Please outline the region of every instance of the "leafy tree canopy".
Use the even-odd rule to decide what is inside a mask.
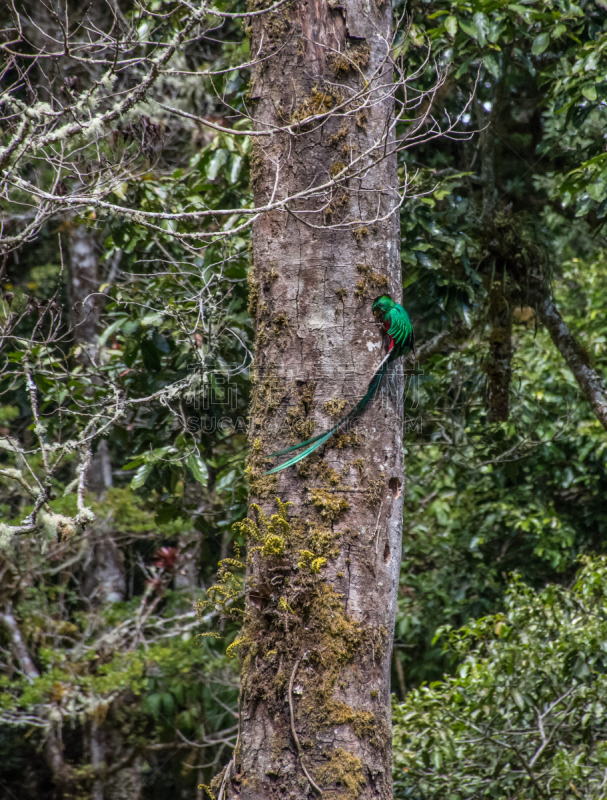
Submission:
[[[397,798],[446,798],[453,800],[484,798],[604,797],[607,762],[607,730],[605,724],[607,596],[606,592],[607,564],[604,558],[586,561],[571,590],[552,585],[537,593],[517,578],[510,586],[503,612],[478,619],[457,631],[449,631],[449,648],[458,665],[455,676],[410,692],[405,703],[395,706],[395,776]]]

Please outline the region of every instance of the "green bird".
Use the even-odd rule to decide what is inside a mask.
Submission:
[[[320,447],[335,433],[346,424],[354,420],[363,410],[376,393],[389,366],[395,359],[403,355],[408,348],[415,354],[415,340],[413,328],[407,311],[388,295],[382,295],[374,300],[372,307],[373,315],[382,322],[385,330],[390,338],[390,342],[387,354],[378,367],[368,385],[366,393],[352,410],[341,419],[327,432],[285,449],[271,454],[268,458],[283,455],[305,447],[303,451],[265,473],[271,475],[298,463]]]

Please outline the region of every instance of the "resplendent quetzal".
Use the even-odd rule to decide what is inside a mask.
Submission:
[[[326,432],[283,450],[272,453],[269,457],[284,455],[304,447],[305,450],[265,473],[269,475],[276,473],[299,462],[323,445],[329,438],[347,423],[353,421],[364,409],[378,389],[390,363],[405,353],[408,347],[415,354],[413,328],[407,311],[387,295],[382,295],[374,300],[372,307],[373,314],[383,322],[383,326],[390,339],[389,349],[387,354],[378,367],[369,383],[365,394],[353,409]]]

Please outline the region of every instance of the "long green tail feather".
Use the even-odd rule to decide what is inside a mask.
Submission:
[[[297,463],[305,458],[321,446],[345,424],[353,419],[362,412],[377,390],[394,356],[388,355],[377,369],[368,386],[366,393],[352,410],[335,424],[329,431],[280,451],[273,453],[269,457],[279,456],[306,447],[304,451],[285,462],[269,470],[265,475],[272,475]]]
[[[325,432],[302,442],[300,442],[285,449],[274,452],[267,457],[272,458],[279,456],[284,455],[310,445],[318,441],[327,435]],[[331,431],[334,432],[337,428],[342,426],[347,420],[347,416],[337,423],[337,427],[332,428]]]
[[[335,431],[332,430],[325,434],[316,442],[308,448],[282,464],[277,466],[265,473],[265,475],[272,475],[297,463],[305,458],[321,446],[332,436]]]

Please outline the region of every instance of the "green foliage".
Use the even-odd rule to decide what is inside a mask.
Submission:
[[[233,624],[224,627],[222,639],[196,638],[200,631],[217,628],[217,614],[209,609],[201,625],[195,606],[214,579],[219,560],[232,552],[232,524],[246,514],[245,429],[252,330],[247,312],[248,233],[233,235],[225,245],[213,236],[243,221],[237,211],[251,201],[248,185],[249,139],[224,135],[200,138],[174,123],[163,129],[163,149],[140,153],[109,201],[145,211],[235,207],[235,216],[196,224],[181,220],[152,234],[134,219],[92,209],[48,228],[3,266],[0,327],[18,322],[0,354],[0,512],[3,523],[18,525],[36,509],[34,535],[9,538],[1,526],[2,613],[8,602],[38,676],[26,678],[14,656],[6,657],[0,673],[0,751],[5,789],[25,798],[50,796],[55,778],[44,765],[45,741],[53,730],[62,737],[67,770],[77,785],[77,796],[91,796],[93,771],[88,743],[94,726],[100,729],[111,764],[125,763],[114,779],[123,783],[130,768],[140,774],[146,798],[193,791],[201,780],[210,780],[235,743],[238,684],[235,666],[224,653],[237,634]],[[76,228],[87,230],[99,259],[99,285],[89,287],[99,301],[99,325],[91,343],[77,344],[70,329],[70,237]],[[107,444],[114,483],[101,500],[85,490],[82,500],[95,516],[78,525],[77,471],[82,462],[82,436],[94,418],[98,433],[91,437],[93,455]],[[224,90],[237,107],[247,86],[238,73],[183,81],[175,89],[175,104],[194,103],[196,112],[213,113]],[[191,44],[172,64],[196,71],[201,60],[219,70],[240,62],[249,45],[232,41],[228,46]],[[102,158],[115,159],[138,149],[137,123],[111,132],[99,145]],[[107,567],[122,575],[122,584],[108,601],[102,592]],[[26,371],[32,374],[41,420],[35,422]],[[181,13],[167,16],[159,40],[180,24]],[[7,654],[12,647],[10,630],[0,621],[0,644]],[[243,40],[239,21],[215,34]],[[50,491],[36,510],[37,480]],[[143,9],[138,9],[141,37],[149,36]],[[79,158],[87,165],[91,152],[84,147]],[[203,250],[198,233],[209,233]],[[186,246],[173,233],[187,233]],[[107,542],[114,543],[107,565]],[[49,471],[41,453],[49,454]]]
[[[537,594],[518,579],[511,584],[503,612],[477,620],[449,635],[449,648],[459,663],[455,677],[411,691],[403,704],[395,705],[395,795],[399,798],[416,797],[457,800],[485,798],[605,797],[604,778],[607,765],[607,729],[605,725],[607,606],[607,560],[587,560],[572,589],[550,586]]]
[[[474,342],[450,357],[438,357],[428,369],[433,380],[421,382],[418,412],[424,421],[425,432],[409,439],[407,462],[409,494],[406,500],[402,587],[396,633],[398,641],[407,646],[402,653],[405,665],[411,664],[410,680],[438,678],[445,666],[438,649],[429,646],[435,628],[448,620],[456,623],[494,610],[503,590],[505,575],[516,569],[530,585],[541,586],[548,580],[562,580],[571,574],[577,554],[602,547],[606,533],[602,499],[607,488],[605,474],[607,447],[603,430],[579,399],[576,384],[544,332],[524,331],[516,335],[518,381],[512,402],[510,422],[487,430],[485,408],[468,400],[453,409],[453,391],[463,400],[474,397],[478,366],[478,343]],[[604,358],[605,325],[601,315],[588,310],[607,302],[607,282],[601,261],[594,272],[580,272],[572,262],[568,268],[583,282],[564,304],[570,311],[566,318],[598,361]],[[447,417],[449,421],[446,436],[439,435]],[[429,650],[420,662],[424,639]]]
[[[235,637],[235,630],[225,630],[225,641],[195,638],[201,628],[194,605],[202,590],[171,590],[172,573],[151,561],[159,541],[177,542],[192,529],[192,522],[173,518],[159,525],[153,504],[147,504],[129,489],[113,487],[103,501],[92,503],[98,521],[105,526],[117,526],[133,582],[133,591],[124,600],[83,606],[78,580],[83,576],[76,568],[63,568],[64,580],[57,582],[51,566],[59,560],[69,563],[87,552],[78,536],[63,546],[51,541],[46,556],[31,548],[14,553],[14,567],[38,575],[36,584],[23,589],[15,608],[24,640],[35,659],[39,674],[34,677],[7,671],[0,677],[0,743],[10,729],[14,745],[6,750],[9,761],[24,743],[40,747],[46,726],[61,718],[83,736],[94,721],[121,732],[120,747],[131,746],[142,752],[156,743],[172,749],[178,731],[187,738],[205,743],[212,749],[215,732],[235,736],[234,708],[238,691],[236,675],[225,655],[226,646]],[[142,584],[141,569],[147,570],[148,580]],[[128,709],[125,719],[118,718],[125,705]],[[72,498],[62,499],[67,512]],[[0,627],[4,643],[7,630]],[[136,552],[142,565],[137,567]]]
[[[525,283],[502,268],[508,246],[529,266],[539,257],[548,270],[559,307],[594,367],[605,369],[607,285],[603,227],[607,211],[607,163],[604,151],[606,14],[597,3],[415,0],[407,6],[412,25],[395,43],[412,73],[430,51],[446,78],[434,101],[433,114],[460,117],[460,136],[400,153],[400,177],[415,175],[401,215],[405,297],[421,343],[463,319],[472,327],[468,340],[435,354],[405,401],[407,415],[421,417],[422,427],[406,434],[405,537],[395,646],[408,700],[395,708],[397,796],[439,798],[572,796],[599,797],[605,767],[604,718],[605,562],[588,562],[571,592],[558,587],[571,581],[579,554],[605,549],[606,438],[549,338],[535,322],[515,327],[509,421],[489,425],[486,404],[490,290],[496,273],[521,296]],[[95,722],[114,732],[117,754],[134,745],[149,776],[146,793],[186,792],[213,775],[235,739],[237,680],[225,653],[243,646],[236,632],[244,601],[244,571],[230,531],[246,515],[245,434],[252,327],[247,311],[248,232],[221,243],[219,234],[239,227],[249,204],[249,139],[234,135],[205,135],[172,122],[162,149],[140,153],[136,129],[116,129],[80,157],[94,171],[101,159],[133,159],[109,200],[140,211],[234,209],[233,216],[164,222],[153,232],[133,218],[91,208],[57,227],[50,225],[5,265],[0,326],[17,316],[15,335],[2,354],[0,425],[0,514],[15,526],[35,509],[36,493],[23,484],[35,475],[47,489],[35,540],[15,539],[2,554],[3,610],[9,600],[39,677],[27,680],[9,659],[0,676],[0,757],[19,796],[37,797],[50,779],[44,771],[23,788],[22,764],[40,761],[45,733],[61,719],[67,755],[83,774],[89,766],[80,743]],[[162,92],[196,113],[224,113],[223,95],[237,111],[244,101],[248,75],[236,67],[249,52],[238,21],[222,31],[229,43],[189,44],[177,58],[193,77],[178,84],[168,73]],[[87,369],[63,314],[52,342],[48,314],[67,309],[69,280],[64,261],[71,225],[86,226],[103,248],[97,366]],[[72,526],[79,513],[75,481],[84,430],[94,415],[110,453],[115,483],[102,502],[84,496],[97,519]],[[127,578],[124,598],[104,603],[84,590],[96,537],[107,534],[118,545]],[[292,545],[280,514],[258,527],[244,523],[236,530],[266,557],[278,559]],[[184,8],[154,1],[148,8],[167,14],[155,29],[140,7],[129,15],[141,40],[162,41],[183,23]],[[295,555],[301,572],[316,582],[336,544],[311,530]],[[193,555],[195,577],[184,590],[159,558],[160,546]],[[489,186],[477,131],[490,124],[494,186]],[[220,611],[223,640],[204,635],[193,607],[199,600],[205,634],[216,629]],[[493,239],[481,217],[487,195],[493,204]],[[288,620],[291,600],[276,596],[277,618]],[[340,515],[317,492],[316,503],[328,520]],[[27,371],[32,375],[41,417],[34,419]],[[41,442],[55,466],[46,480]],[[10,651],[9,629],[2,625],[0,646]],[[210,63],[217,74],[201,79],[197,70]],[[505,598],[508,574],[521,575]],[[428,88],[431,77],[423,71],[416,88]],[[526,770],[551,730],[550,742]],[[156,774],[167,750],[173,759]],[[41,166],[40,185],[50,179]]]
[[[582,80],[604,81],[593,65],[602,63],[607,14],[595,4],[414,3],[412,36],[402,42],[411,65],[418,63],[427,42],[446,70],[445,86],[438,95],[436,113],[461,114],[463,132],[489,125],[489,149],[483,152],[477,135],[469,141],[440,141],[402,155],[402,176],[419,167],[419,183],[428,193],[405,204],[402,215],[405,306],[411,310],[419,342],[463,320],[473,329],[466,343],[445,349],[423,365],[423,375],[410,381],[405,413],[422,421],[405,436],[407,478],[402,575],[395,648],[404,670],[404,687],[439,678],[451,666],[440,647],[432,644],[436,629],[447,623],[457,625],[500,609],[508,574],[516,570],[531,587],[570,580],[579,554],[604,550],[605,435],[556,349],[528,306],[524,277],[503,266],[515,254],[530,272],[540,259],[550,274],[556,301],[569,327],[579,339],[590,364],[605,374],[607,328],[602,311],[607,301],[607,284],[599,204],[605,198],[600,170],[604,108],[582,94]],[[487,399],[490,328],[489,290],[496,276],[512,295],[513,350],[509,421],[489,425]],[[487,197],[493,205],[492,229],[481,219]],[[478,75],[477,102],[465,108]],[[486,159],[492,160],[493,185],[487,184]],[[527,313],[527,323],[516,324]]]

